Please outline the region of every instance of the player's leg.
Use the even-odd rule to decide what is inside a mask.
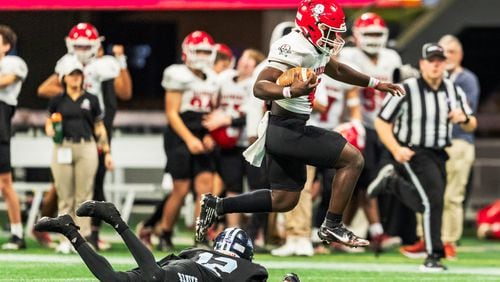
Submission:
[[[96,253],[93,248],[89,245],[78,231],[79,227],[74,222],[70,215],[66,214],[55,218],[43,217],[35,224],[35,230],[39,232],[54,232],[62,234],[69,240],[81,257],[84,262],[95,277],[102,281],[127,281],[127,278],[126,274],[120,272],[116,272],[108,261],[102,256]]]
[[[192,165],[193,179],[193,185],[196,196],[195,216],[198,217],[200,213],[202,195],[213,192],[215,164],[214,159],[214,155],[210,153],[206,154],[194,155],[192,157],[193,161]]]
[[[142,277],[148,281],[154,281],[162,276],[162,270],[156,263],[154,256],[151,252],[130,229],[128,225],[124,222],[115,206],[111,203],[107,202],[99,202],[90,200],[83,203],[80,206],[76,211],[77,216],[84,216],[97,217],[109,224],[114,228],[121,237],[136,261],[142,273]]]
[[[20,209],[20,205],[18,197],[16,192],[13,187],[12,182],[12,176],[11,172],[0,172],[0,189],[1,193],[4,198],[7,205],[7,211],[12,235],[8,242],[2,245],[2,249],[13,250],[25,249],[26,247],[21,219]]]
[[[100,201],[105,201],[104,188],[104,180],[106,172],[106,168],[104,162],[104,156],[105,156],[102,152],[98,154],[98,166],[95,175],[93,183],[93,200]],[[101,227],[101,220],[97,218],[91,218],[91,233],[88,239],[91,244],[99,251],[99,231]]]
[[[172,135],[168,129],[164,138],[166,138],[166,152],[168,160],[166,169],[171,173],[173,180],[173,189],[163,208],[163,213],[161,218],[160,227],[162,231],[159,244],[157,249],[164,251],[169,251],[173,249],[172,236],[174,226],[178,218],[184,199],[191,189],[192,167],[192,158],[186,146],[176,135]]]

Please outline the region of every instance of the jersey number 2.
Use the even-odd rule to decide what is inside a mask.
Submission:
[[[221,272],[226,273],[230,273],[237,268],[237,264],[236,260],[230,258],[224,257],[214,257],[213,254],[206,252],[200,254],[198,260],[195,262],[211,270],[215,273],[221,278]]]

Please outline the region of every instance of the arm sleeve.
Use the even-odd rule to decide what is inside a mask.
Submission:
[[[378,117],[387,122],[394,122],[395,119],[398,115],[402,104],[405,100],[406,96],[410,95],[408,86],[405,83],[403,86],[407,94],[407,95],[401,97],[389,95],[386,95],[386,96],[382,104],[382,107],[378,115]]]
[[[471,108],[468,103],[465,92],[461,88],[457,86],[456,89],[457,94],[460,105],[461,108],[464,113],[469,116],[474,114]]]
[[[168,67],[164,70],[161,85],[166,90],[172,90],[185,91],[188,87],[189,80],[188,82],[189,73],[187,73],[185,69],[178,65],[173,65]]]
[[[22,80],[24,80],[27,76],[28,72],[28,68],[25,62],[20,58],[16,56],[7,56],[3,59],[5,60],[2,65],[1,73],[4,74],[13,74],[15,75]]]
[[[474,113],[477,111],[478,104],[480,91],[479,83],[477,77],[471,73],[468,73],[468,74],[462,83],[456,84],[461,87],[464,93],[465,91],[466,100],[468,104]]]

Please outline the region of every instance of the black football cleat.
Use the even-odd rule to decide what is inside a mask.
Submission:
[[[447,270],[447,267],[443,265],[440,261],[440,260],[439,256],[434,255],[430,254],[432,255],[428,255],[428,256],[424,262],[424,264],[420,266],[420,271],[425,272],[441,272]]]
[[[76,215],[82,217],[94,217],[99,218],[109,224],[113,226],[118,223],[122,222],[120,214],[116,208],[113,203],[102,201],[87,200],[80,205],[76,211]]]
[[[26,243],[24,239],[25,238],[21,238],[15,235],[12,235],[9,240],[9,241],[3,244],[2,246],[2,250],[22,250],[26,249]]]
[[[201,242],[205,241],[206,236],[207,232],[211,225],[215,223],[219,215],[218,216],[217,210],[217,206],[221,200],[219,197],[214,196],[211,194],[203,194],[201,201],[201,208],[200,215],[196,221],[196,227],[195,242]]]
[[[35,224],[34,229],[40,232],[54,232],[63,234],[67,234],[71,231],[80,229],[80,227],[75,224],[71,216],[67,214],[53,218],[43,217]]]
[[[337,242],[350,247],[364,247],[369,245],[370,243],[369,241],[359,237],[349,230],[342,224],[332,227],[325,226],[324,222],[318,231],[318,235],[321,240],[329,244],[333,242]]]

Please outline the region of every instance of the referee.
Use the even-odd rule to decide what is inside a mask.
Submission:
[[[375,128],[378,135],[393,157],[392,164],[385,166],[380,172],[386,172],[395,169],[404,179],[411,183],[414,189],[409,189],[403,185],[394,186],[395,192],[401,197],[403,202],[417,212],[423,213],[423,227],[427,254],[427,258],[421,267],[422,271],[441,271],[446,269],[439,261],[444,255],[441,237],[441,229],[444,193],[446,182],[446,174],[445,163],[448,157],[444,149],[451,144],[451,134],[452,124],[459,124],[464,131],[471,132],[476,128],[477,122],[471,110],[466,101],[464,92],[451,81],[443,78],[446,65],[444,51],[442,47],[435,43],[426,43],[422,49],[422,57],[419,62],[421,77],[407,79],[402,83],[407,95],[403,97],[387,96],[378,117],[375,122]]]

